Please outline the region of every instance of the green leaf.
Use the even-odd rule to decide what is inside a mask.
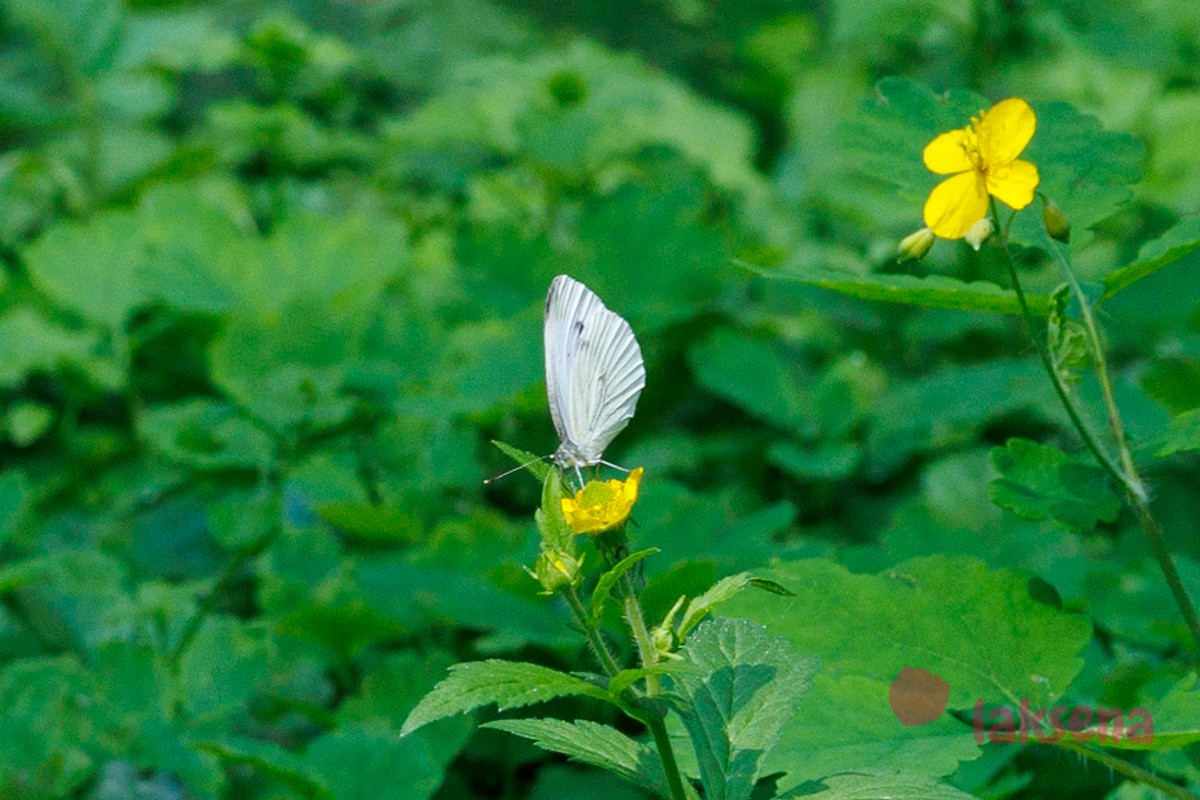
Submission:
[[[26,402],[17,402],[9,409],[6,420],[10,439],[17,448],[27,447],[42,437],[52,426],[56,416],[53,408],[40,403]]]
[[[785,640],[769,635],[762,626],[745,620],[715,619],[699,627],[679,654],[697,669],[673,676],[675,689],[682,699],[680,712],[695,749],[706,797],[712,800],[749,800],[765,759],[778,740],[781,730],[793,717],[798,699],[811,687],[817,659],[796,657]]]
[[[334,796],[313,767],[309,766],[302,758],[274,743],[230,735],[218,739],[193,741],[192,746],[201,751],[213,754],[227,763],[251,768],[283,784],[304,797],[314,800],[334,800]]]
[[[801,269],[770,269],[746,265],[756,274],[773,279],[797,282],[830,290],[854,298],[936,308],[1020,315],[1022,311],[1015,293],[998,285],[982,281],[965,282],[949,276],[935,275],[921,277],[902,274],[878,273],[851,273],[813,267]],[[1033,314],[1043,316],[1049,312],[1049,295],[1026,293],[1026,299]]]
[[[1143,245],[1135,261],[1104,276],[1103,282],[1104,290],[1103,298],[1112,297],[1134,283],[1200,248],[1200,217],[1188,217],[1178,222],[1161,236]]]
[[[121,327],[131,310],[146,299],[138,277],[145,258],[138,220],[127,212],[116,212],[97,217],[85,224],[59,224],[49,229],[25,251],[25,259],[30,278],[38,288],[65,307],[95,322],[115,328]]]
[[[605,606],[611,596],[612,589],[624,574],[636,564],[651,555],[661,552],[660,548],[647,548],[625,557],[600,577],[593,592],[591,603],[591,617],[598,623],[602,620]]]
[[[22,786],[21,796],[52,798],[71,796],[87,780],[95,765],[88,752],[94,745],[94,734],[87,704],[92,689],[80,665],[71,657],[51,658],[38,657],[9,662],[0,673],[0,703],[4,710],[0,723],[0,786]]]
[[[1016,361],[1001,360],[972,365],[944,367],[920,379],[892,386],[871,411],[867,441],[869,454],[868,469],[877,475],[886,474],[905,462],[914,453],[973,441],[986,426],[1001,417],[1020,411],[1049,422],[1066,421],[1058,410],[1058,402],[1041,364],[1034,359]]]
[[[492,440],[492,444],[503,452],[524,468],[528,469],[540,482],[544,482],[548,474],[552,471],[553,467],[545,457],[536,456],[526,451],[518,449],[500,441]]]
[[[541,550],[573,555],[575,551],[575,532],[566,521],[561,502],[564,496],[564,488],[561,470],[556,467],[548,470],[544,479],[540,508],[535,513],[535,520],[541,535]]]
[[[72,366],[81,369],[98,384],[105,387],[117,387],[123,378],[112,361],[94,354],[98,339],[93,333],[68,330],[49,321],[38,312],[26,307],[16,307],[6,312],[0,319],[0,351],[7,355],[0,363],[0,387],[15,387],[32,374],[52,375]]]
[[[265,686],[269,679],[273,644],[261,624],[247,623],[233,617],[213,615],[206,620],[179,660],[179,689],[183,706],[191,718],[212,722],[230,722],[248,714],[247,706],[251,698]]]
[[[691,670],[691,666],[679,661],[667,660],[650,667],[626,669],[620,671],[607,680],[608,691],[613,695],[618,695],[626,689],[644,678],[653,675],[657,676],[673,674]]]
[[[314,741],[304,755],[304,763],[328,787],[333,800],[410,800],[425,800],[433,795],[443,781],[443,764],[431,754],[431,744],[426,737],[399,738],[391,727],[346,725]]]
[[[239,414],[231,404],[195,397],[180,403],[148,407],[138,416],[138,429],[151,448],[172,461],[203,470],[238,469],[260,471],[270,464],[273,457],[273,443],[268,434]]]
[[[449,675],[418,703],[405,721],[400,734],[404,736],[433,721],[456,714],[468,712],[485,705],[496,704],[501,711],[570,695],[584,696],[611,702],[615,702],[610,694],[588,682],[568,674],[535,664],[494,660],[454,664]]]
[[[1090,531],[1101,521],[1110,522],[1116,518],[1121,506],[1120,499],[1110,486],[1107,474],[1099,466],[1076,460],[1054,447],[1014,437],[1002,448],[993,448],[990,459],[1001,475],[990,483],[990,496],[995,503],[1027,519],[1038,520],[1048,519],[1065,528],[1081,531]]]
[[[831,776],[802,786],[780,798],[811,798],[815,800],[973,800],[973,796],[958,789],[920,775],[855,770],[851,772]]]
[[[736,404],[765,422],[784,427],[814,427],[816,423],[812,416],[810,399],[806,390],[807,376],[798,370],[795,359],[789,359],[779,346],[769,341],[726,329],[720,329],[689,350],[688,357],[698,381],[711,392]]]
[[[566,755],[574,760],[608,770],[660,797],[666,797],[670,795],[660,759],[652,747],[635,741],[611,727],[586,720],[570,722],[553,719],[516,719],[487,722],[482,727],[499,729],[528,739],[543,749]]]
[[[677,629],[677,635],[680,641],[684,641],[692,630],[714,609],[721,604],[731,599],[748,587],[753,586],[778,595],[793,596],[792,592],[774,581],[756,578],[747,572],[723,578],[703,593],[692,600],[686,608]]]
[[[970,729],[945,713],[924,726],[906,726],[897,718],[889,698],[890,687],[906,666],[927,670],[949,684],[948,708],[969,710],[981,699],[988,705],[1004,705],[1012,698],[1028,698],[1032,707],[1051,707],[1083,667],[1082,651],[1093,636],[1089,620],[1033,600],[1028,578],[1008,570],[991,570],[974,557],[934,556],[905,561],[878,575],[855,574],[822,558],[783,563],[763,574],[798,593],[787,600],[746,592],[725,604],[723,613],[762,622],[771,634],[786,638],[796,652],[820,653],[823,667],[800,715],[788,726],[765,769],[787,771],[791,781],[810,780],[868,765],[920,775],[945,775],[954,770],[959,760],[977,757],[979,751]]]
[[[32,506],[32,500],[28,477],[24,472],[16,469],[8,469],[0,474],[0,547],[2,547],[17,530]]]
[[[1190,676],[1181,680],[1162,698],[1139,698],[1145,707],[1128,709],[1128,716],[1123,720],[1127,735],[1121,738],[1105,737],[1100,741],[1104,746],[1123,749],[1174,750],[1190,746],[1200,742],[1200,686],[1195,678]],[[1128,737],[1129,726],[1135,711],[1139,711],[1143,722],[1152,720],[1153,735],[1143,740],[1137,736],[1133,742]]]
[[[1163,430],[1154,439],[1158,446],[1154,453],[1156,457],[1163,458],[1181,452],[1200,450],[1200,407],[1185,412],[1171,419]]]

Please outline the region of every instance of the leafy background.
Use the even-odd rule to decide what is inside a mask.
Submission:
[[[1200,786],[1200,704],[1179,657],[1188,637],[1134,522],[1071,454],[1080,450],[1014,316],[995,260],[943,242],[917,267],[895,264],[894,243],[920,225],[920,202],[934,179],[919,166],[922,141],[990,100],[1018,94],[1033,102],[1044,125],[1030,152],[1075,225],[1075,260],[1098,293],[1124,288],[1102,306],[1120,400],[1184,578],[1200,596],[1197,473],[1200,337],[1195,214],[1200,204],[1195,128],[1200,114],[1200,20],[1189,0],[1000,2],[874,0],[578,3],[397,0],[196,3],[185,0],[6,0],[0,8],[0,600],[0,798],[27,798],[637,798],[640,791],[458,717],[399,738],[405,715],[453,662],[503,656],[570,670],[590,668],[563,609],[541,597],[521,566],[533,563],[538,485],[521,474],[485,488],[480,481],[507,467],[491,438],[543,453],[554,448],[541,374],[541,305],[551,276],[566,271],[593,287],[638,332],[650,375],[636,417],[607,455],[648,472],[636,515],[638,544],[663,550],[645,562],[651,616],[734,571],[767,569],[798,598],[744,597],[723,612],[758,619],[823,666],[775,756],[793,784],[855,767],[895,763],[985,797],[1143,797],[1141,787],[1051,748],[976,747],[967,727],[946,716],[930,729],[901,729],[886,705],[886,684],[912,655],[904,638],[942,643],[923,665],[947,675],[955,709],[991,692],[1156,710],[1176,749],[1127,757],[1176,781]],[[956,657],[985,661],[1005,653],[990,681],[952,672]],[[1032,291],[1049,296],[1055,272],[1032,256],[1023,263]],[[614,721],[594,705],[562,699],[546,713]],[[1036,245],[1039,223],[1032,213],[1013,236]],[[1142,245],[1175,227],[1170,240],[1138,258]]]

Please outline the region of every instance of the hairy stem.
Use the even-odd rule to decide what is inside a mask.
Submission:
[[[600,633],[592,622],[579,595],[576,587],[572,585],[567,587],[562,593],[578,625],[583,629],[590,648],[607,675],[612,676],[621,671],[620,667]]]
[[[686,800],[682,778],[662,714],[658,709],[637,705],[639,711],[637,716],[650,730],[664,770],[672,800]],[[607,673],[611,676],[619,672],[620,668],[588,615],[576,588],[571,586],[562,591],[576,621],[584,631],[591,648]],[[647,651],[652,658],[656,657],[639,604],[630,584],[626,587],[625,609],[639,649],[644,667],[654,663],[647,660]],[[647,676],[647,691],[651,693],[650,679],[654,678],[657,691],[657,676]],[[649,646],[649,650],[644,650],[643,646]],[[632,686],[628,691],[633,694]]]
[[[658,716],[648,717],[645,721],[654,739],[666,776],[671,793],[672,800],[686,800],[686,796],[681,775],[665,723],[662,717]]]
[[[1189,792],[1184,788],[1163,778],[1156,774],[1099,748],[1091,747],[1075,742],[1068,735],[1053,745],[1076,753],[1090,760],[1095,761],[1108,767],[1112,770],[1140,783],[1154,788],[1165,795],[1183,800],[1200,800],[1197,796]]]
[[[1128,446],[1108,371],[1102,342],[1092,309],[1064,255],[1055,247],[1054,252],[1079,303],[1096,364],[1109,422],[1119,449],[1120,467],[1106,454],[1084,421],[1069,391],[1063,382],[1038,331],[1038,322],[1031,312],[1010,251],[1006,227],[1002,230],[996,201],[991,199],[991,213],[997,230],[1002,232],[998,239],[1015,293],[1027,325],[1029,334],[1060,401],[1085,444],[1099,464],[1121,489],[1150,543],[1152,552],[1162,571],[1194,641],[1195,648],[1191,655],[1193,661],[1200,659],[1200,617],[1185,588],[1163,538],[1162,529],[1150,509],[1147,495]]]

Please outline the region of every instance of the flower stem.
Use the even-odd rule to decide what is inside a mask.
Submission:
[[[661,760],[671,794],[672,800],[687,800],[679,768],[665,723],[661,716],[648,716],[645,721],[653,737]]]
[[[612,676],[621,671],[621,667],[616,661],[603,638],[591,620],[574,585],[570,585],[562,592],[576,621],[584,631],[590,648],[607,675]]]
[[[1197,796],[1189,792],[1184,788],[1130,762],[1120,758],[1099,748],[1091,747],[1075,742],[1068,735],[1053,745],[1072,751],[1088,759],[1098,762],[1123,775],[1142,784],[1156,789],[1165,795],[1182,800],[1200,800]]]
[[[647,726],[654,740],[665,774],[672,800],[687,800],[679,768],[661,711],[642,704],[637,704],[637,718]],[[608,675],[615,675],[621,670],[587,613],[575,586],[569,586],[562,592],[574,617],[585,632],[590,646]],[[646,628],[640,606],[630,584],[625,601],[626,613],[634,633],[644,665],[650,665],[646,658],[646,652],[656,656]],[[647,676],[647,689],[650,694],[650,680],[654,677],[657,690],[657,676]],[[645,645],[649,645],[649,651],[643,650],[643,636]],[[641,625],[633,624],[635,618]],[[642,635],[638,634],[639,627]]]
[[[1063,253],[1057,248],[1052,248],[1079,303],[1096,365],[1110,427],[1116,441],[1121,462],[1120,467],[1105,453],[1083,419],[1038,333],[1036,320],[1030,310],[1009,247],[1006,228],[998,239],[1015,293],[1037,352],[1059,399],[1080,436],[1099,464],[1120,487],[1150,543],[1152,551],[1179,607],[1195,644],[1191,657],[1194,662],[1200,657],[1200,617],[1185,588],[1163,538],[1162,529],[1149,507],[1148,495],[1138,473],[1127,441],[1117,405],[1097,324],[1089,302]],[[991,212],[997,230],[1002,230],[995,200],[991,199]]]

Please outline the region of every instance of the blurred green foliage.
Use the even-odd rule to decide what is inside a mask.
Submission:
[[[1200,18],[1191,2],[874,0],[519,3],[501,0],[229,0],[3,0],[0,28],[0,799],[640,797],[638,792],[455,717],[399,739],[402,720],[451,663],[499,655],[569,670],[590,668],[564,609],[542,597],[522,567],[534,564],[539,486],[523,474],[481,485],[508,465],[491,438],[542,454],[555,448],[542,382],[541,307],[551,277],[570,272],[633,324],[647,359],[648,383],[636,416],[607,457],[647,469],[635,535],[663,552],[644,561],[651,617],[723,576],[788,558],[772,575],[800,596],[776,632],[824,662],[804,707],[812,725],[783,739],[797,781],[892,757],[980,796],[1067,797],[1140,797],[1116,775],[1010,748],[984,756],[952,718],[918,735],[867,702],[889,679],[871,631],[915,625],[944,644],[931,668],[1003,658],[1037,685],[1000,688],[1093,704],[1159,707],[1174,750],[1129,755],[1139,764],[1200,790],[1196,693],[1177,657],[1188,636],[1137,528],[1087,463],[1039,370],[997,262],[945,241],[919,266],[895,264],[895,242],[920,225],[920,203],[935,179],[919,165],[923,141],[991,101],[1017,94],[1032,101],[1043,125],[1027,157],[1050,164],[1044,186],[1072,220],[1074,258],[1103,305],[1117,393],[1186,583],[1200,597],[1197,473],[1200,341],[1197,123],[1200,118]],[[1022,269],[1047,310],[1057,273],[1029,252]],[[734,603],[764,621],[778,614],[780,598],[758,592]],[[996,686],[954,673],[963,704]],[[1037,245],[1041,218],[1026,214],[1013,239]],[[1031,577],[1068,615],[1028,598]],[[1085,373],[1078,392],[1095,402],[1099,390]],[[1039,636],[1059,640],[1060,651],[1037,652]]]

